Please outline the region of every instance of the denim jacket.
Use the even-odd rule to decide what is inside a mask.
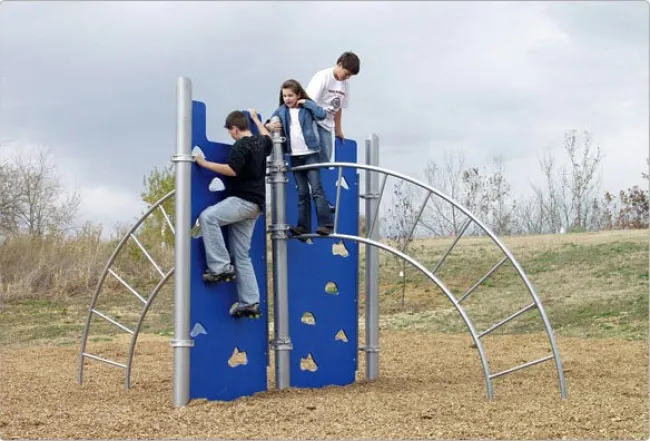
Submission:
[[[307,99],[299,109],[298,116],[307,148],[317,153],[320,149],[320,144],[318,136],[318,131],[316,125],[316,120],[322,120],[326,118],[327,113],[323,108],[319,106],[312,100]],[[291,125],[289,108],[283,103],[270,117],[277,116],[280,118],[286,140],[285,144],[287,153],[291,153],[290,136],[290,125]]]

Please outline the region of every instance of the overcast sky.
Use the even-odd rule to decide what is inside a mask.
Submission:
[[[111,225],[116,221],[131,223],[143,209],[139,199],[144,177],[154,166],[168,165],[175,148],[175,84],[179,75],[192,79],[194,98],[208,103],[208,138],[229,143],[222,121],[229,110],[255,107],[268,116],[277,105],[279,85],[290,77],[306,84],[315,71],[332,65],[343,50],[354,50],[361,58],[361,74],[352,79],[349,107],[343,114],[344,135],[359,142],[361,154],[365,136],[374,131],[381,136],[381,166],[419,177],[427,158],[440,161],[445,151],[464,151],[467,165],[488,165],[496,155],[503,158],[509,181],[522,193],[541,178],[536,157],[547,148],[556,151],[556,158],[566,161],[562,148],[565,129],[589,130],[605,154],[602,170],[602,188],[615,191],[639,184],[649,148],[648,72],[649,6],[647,1],[369,2],[98,2],[26,2],[11,0],[0,3],[0,155],[11,155],[13,150],[36,146],[49,150],[66,185],[81,192],[83,218]]]

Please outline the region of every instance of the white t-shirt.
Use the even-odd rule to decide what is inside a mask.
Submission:
[[[297,156],[315,153],[307,147],[299,120],[299,108],[290,108],[290,125],[289,132],[290,130],[291,156]]]
[[[341,108],[347,108],[349,96],[349,88],[348,81],[339,81],[334,76],[332,67],[318,71],[313,77],[306,88],[307,95],[321,107],[325,109],[328,113],[326,118],[317,122],[317,123],[331,132],[334,128],[334,116],[337,110]]]

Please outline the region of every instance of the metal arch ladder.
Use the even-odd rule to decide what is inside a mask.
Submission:
[[[372,216],[366,216],[367,226],[366,237],[347,235],[337,233],[338,208],[340,196],[340,185],[337,189],[335,220],[333,233],[328,236],[313,234],[301,235],[301,239],[322,239],[327,238],[356,241],[384,250],[406,261],[415,267],[435,284],[443,292],[462,318],[471,336],[480,356],[486,382],[487,396],[491,401],[494,397],[493,379],[532,366],[554,359],[558,376],[561,396],[565,400],[567,396],[566,385],[562,363],[557,344],[550,322],[542,304],[532,284],[519,263],[498,237],[484,224],[459,203],[436,189],[417,180],[396,172],[371,165],[331,162],[295,167],[289,171],[325,168],[338,168],[340,178],[343,168],[352,168],[366,171],[366,180],[372,180],[371,175],[384,175],[378,194],[365,195],[372,198],[378,197]],[[496,373],[491,373],[488,361],[481,339],[485,336],[533,308],[537,308],[551,346],[551,354]],[[507,261],[512,264],[531,297],[532,302],[481,332],[478,331],[462,305],[463,301],[498,269]],[[479,227],[503,253],[504,257],[457,299],[451,291],[435,274],[456,245],[472,222]],[[452,243],[432,270],[428,270],[425,266],[405,253],[407,247],[428,202],[432,195],[439,197],[466,215],[468,219],[462,226]],[[386,181],[389,176],[408,182],[427,191],[427,194],[401,250],[395,248],[373,239],[378,219],[380,202],[383,197]],[[377,143],[377,138],[372,134],[367,141],[367,144]]]
[[[366,244],[388,252],[410,263],[442,290],[464,321],[479,353],[485,377],[488,399],[494,399],[493,379],[550,360],[554,360],[558,374],[562,399],[567,397],[566,387],[562,364],[559,352],[548,317],[531,283],[518,262],[501,241],[482,223],[460,204],[437,190],[416,180],[395,172],[374,166],[352,163],[339,163],[333,162],[293,168],[292,170],[327,167],[337,167],[340,173],[345,168],[353,168],[383,176],[382,183],[375,202],[376,212],[366,218],[369,224],[365,237],[340,234],[336,232],[338,214],[335,214],[335,230],[331,236],[322,236],[315,234],[306,235],[301,238],[350,240]],[[170,229],[174,232],[174,228],[162,204],[173,197],[176,191],[172,191],[155,203],[134,225],[124,236],[109,259],[92,298],[81,343],[78,380],[81,385],[83,381],[84,359],[91,359],[125,369],[125,379],[126,389],[130,388],[130,377],[135,346],[141,326],[149,309],[160,290],[174,273],[174,268],[163,271],[137,239],[134,233],[144,220],[157,210],[161,211]],[[388,176],[392,176],[411,183],[426,190],[428,194],[410,233],[411,237],[429,199],[433,195],[440,197],[465,214],[468,218],[453,242],[433,269],[429,270],[422,264],[406,254],[405,250],[409,240],[405,241],[404,247],[400,250],[373,239],[377,224],[376,219]],[[537,308],[544,325],[551,347],[551,354],[546,356],[497,373],[491,373],[488,361],[481,338],[533,308]],[[463,301],[482,283],[507,261],[511,262],[531,296],[532,302],[518,311],[480,332],[475,327],[462,305]],[[472,222],[482,229],[502,251],[504,256],[493,268],[457,299],[436,273]],[[111,267],[117,256],[129,239],[133,240],[160,274],[161,279],[146,298],[121,278]],[[94,308],[108,274],[114,277],[130,291],[143,305],[136,329],[130,329]],[[86,352],[89,327],[93,316],[106,320],[131,335],[126,364],[107,359]],[[340,185],[337,189],[336,213],[339,213]]]

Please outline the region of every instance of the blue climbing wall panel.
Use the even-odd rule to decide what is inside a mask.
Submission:
[[[205,398],[211,400],[229,400],[267,390],[268,326],[265,217],[263,213],[257,220],[252,240],[250,253],[259,288],[262,317],[256,320],[247,318],[237,319],[230,317],[228,311],[237,300],[237,292],[235,282],[216,285],[206,285],[201,279],[206,266],[204,246],[201,237],[191,239],[191,336],[195,343],[190,352],[190,399]],[[213,192],[208,189],[214,177],[219,177],[227,187],[227,178],[193,164],[191,194],[191,220],[193,226],[203,209],[228,197],[227,190]],[[192,145],[200,147],[208,160],[225,163],[232,145],[210,142],[206,135],[206,107],[203,102],[192,101]],[[236,351],[246,353],[246,363],[231,367],[228,362]],[[212,119],[213,123],[223,125],[224,115]],[[222,229],[227,244],[228,226]],[[233,358],[233,362],[242,361],[242,355]],[[250,122],[255,134],[257,128]]]
[[[288,271],[290,330],[293,347],[291,354],[291,387],[320,387],[330,385],[346,385],[354,382],[357,365],[358,347],[358,243],[329,239],[314,239],[311,244],[292,239],[288,244]],[[338,223],[338,234],[358,235],[358,210],[359,198],[357,169],[344,167]],[[297,221],[297,193],[294,176],[290,172],[287,187],[287,223],[294,225]],[[347,139],[343,144],[337,139],[335,149],[337,162],[356,162],[357,143]],[[334,204],[336,200],[336,182],[338,178],[338,169],[321,168],[321,178],[329,201]],[[304,313],[311,313],[315,324],[303,323]],[[316,230],[316,217],[312,199],[312,233]],[[334,244],[337,254],[333,254]]]

